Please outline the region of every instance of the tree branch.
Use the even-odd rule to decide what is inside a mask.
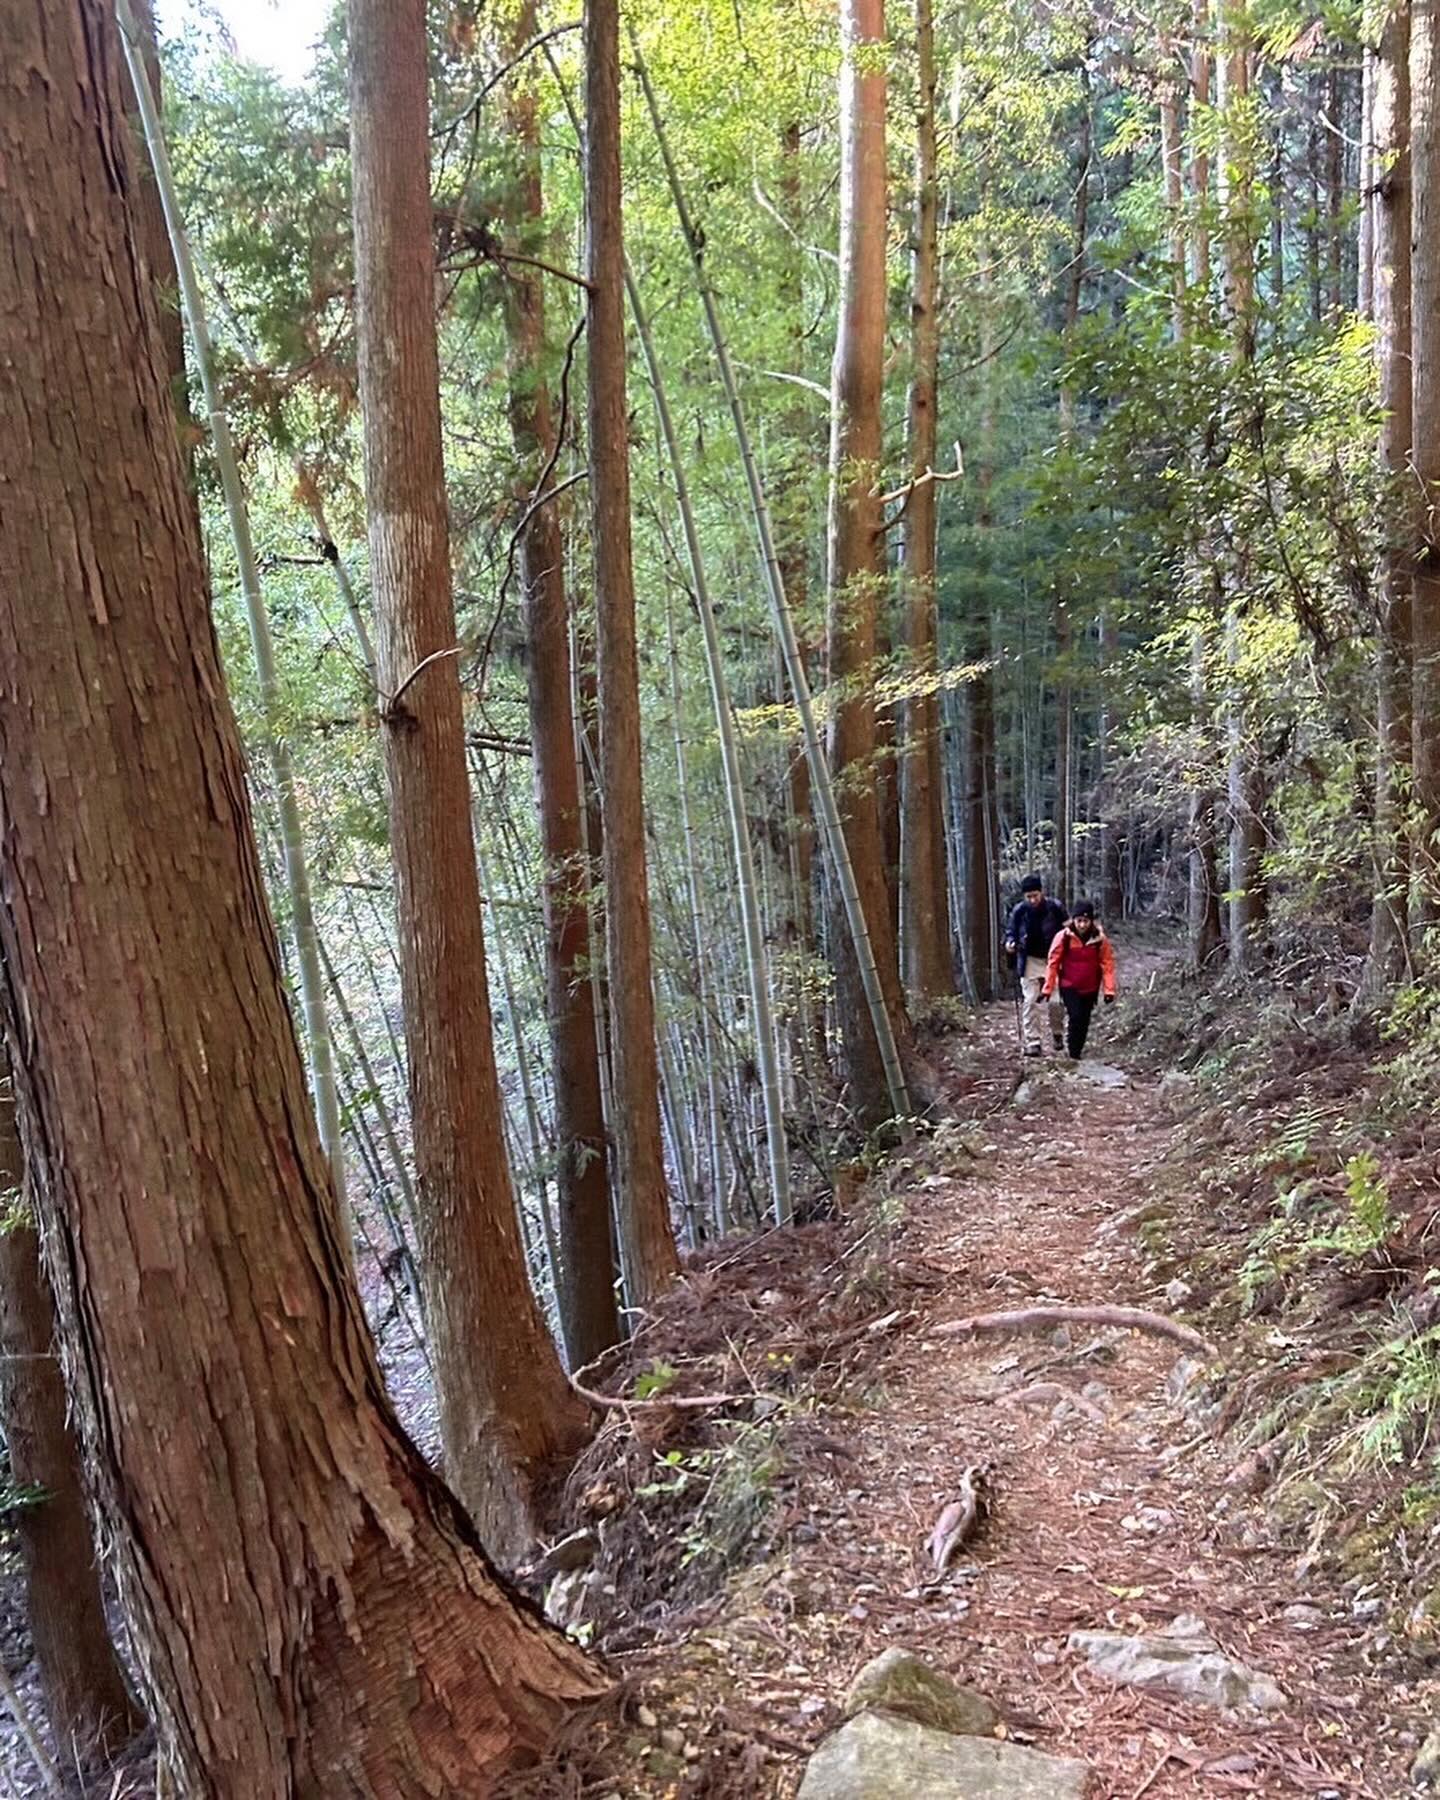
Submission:
[[[1129,1329],[1168,1338],[1206,1355],[1214,1354],[1211,1346],[1198,1332],[1170,1317],[1139,1308],[1115,1306],[1088,1306],[1045,1304],[1032,1307],[967,1317],[931,1328],[930,1335],[952,1337],[983,1333],[1024,1332],[1071,1324]]]

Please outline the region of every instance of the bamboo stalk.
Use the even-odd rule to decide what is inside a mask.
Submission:
[[[768,505],[716,301],[703,258],[703,244],[696,231],[666,133],[660,107],[632,26],[631,48],[680,225],[690,251],[697,286],[737,438],[762,556],[774,628],[781,644],[788,679],[800,719],[822,830],[854,950],[894,1115],[907,1135],[910,1103],[900,1055],[884,997],[879,971],[839,814],[827,760],[815,719],[810,689],[785,592]]]
[[[745,815],[745,789],[724,660],[704,558],[670,404],[639,286],[626,256],[625,283],[659,420],[686,545],[686,558],[706,653],[706,670],[720,748],[720,759],[734,860],[734,884],[740,903],[740,930],[745,948],[745,981],[751,993],[751,1028],[765,1111],[765,1128],[776,1223],[786,1227],[795,1216],[790,1197],[790,1156],[785,1139],[785,1104],[779,1090],[779,1062],[774,1015],[770,1001],[770,962],[765,950],[765,925],[756,886],[749,820]],[[670,633],[670,679],[674,705],[679,707],[680,686],[670,597],[666,593],[666,627]],[[716,1193],[720,1192],[720,1170],[715,1166]],[[691,883],[695,878],[695,859],[690,855]]]

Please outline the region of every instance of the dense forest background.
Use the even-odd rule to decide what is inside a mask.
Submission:
[[[1211,1080],[1213,1109],[1286,1104],[1276,1155],[1206,1177],[1260,1205],[1235,1289],[1246,1315],[1322,1261],[1346,1263],[1347,1307],[1428,1291],[1425,1115],[1440,1065],[1434,930],[1440,911],[1440,592],[1433,499],[1440,476],[1440,5],[1217,0],[1115,7],[1002,0],[780,0],[567,9],[351,0],[294,85],[241,58],[204,9],[160,42],[144,0],[1,0],[0,191],[11,249],[0,260],[0,554],[0,886],[7,1036],[18,1104],[0,1142],[15,1218],[3,1236],[4,1426],[52,1749],[26,1714],[26,1759],[58,1781],[140,1729],[135,1676],[178,1793],[476,1793],[606,1683],[509,1585],[558,1523],[556,1494],[668,1294],[718,1246],[843,1215],[856,1186],[966,1110],[955,1072],[986,1005],[1012,999],[1004,921],[1032,869],[1068,904],[1088,895],[1120,945],[1167,941],[1160,998],[1130,1026],[1139,1054]],[[1418,1456],[1439,1389],[1421,1313],[1401,1416],[1383,1357],[1345,1399],[1389,1418],[1364,1473]],[[1343,1116],[1304,1087],[1329,1062],[1357,1101]],[[680,1377],[656,1355],[629,1399],[656,1400]],[[1290,1229],[1324,1202],[1343,1213],[1335,1231]],[[426,1701],[384,1672],[395,1657],[428,1682]],[[109,1646],[117,1582],[127,1669]],[[98,1578],[82,1488],[103,1524]]]

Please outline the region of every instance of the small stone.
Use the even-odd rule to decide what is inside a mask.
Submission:
[[[637,1722],[644,1728],[648,1730],[653,1730],[659,1725],[658,1717],[648,1705],[642,1704],[637,1708],[636,1715]]]
[[[881,1710],[913,1720],[922,1725],[959,1736],[993,1737],[1003,1722],[999,1710],[983,1695],[957,1684],[931,1668],[916,1654],[896,1646],[873,1659],[857,1674],[843,1701],[843,1713],[848,1719],[868,1710]]]
[[[1206,1367],[1202,1359],[1191,1356],[1182,1356],[1173,1365],[1167,1377],[1166,1386],[1169,1397],[1175,1401],[1181,1400]]]
[[[1416,1785],[1426,1789],[1440,1786],[1440,1725],[1436,1725],[1430,1732],[1415,1758],[1411,1768],[1411,1776]]]
[[[686,1744],[685,1733],[676,1727],[666,1727],[660,1731],[660,1745],[669,1754],[683,1756]]]
[[[1286,1606],[1282,1611],[1281,1617],[1297,1631],[1310,1631],[1323,1624],[1325,1616],[1322,1608],[1311,1603],[1297,1602]]]

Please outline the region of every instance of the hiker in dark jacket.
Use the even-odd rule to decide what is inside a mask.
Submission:
[[[1011,957],[1022,994],[1022,1029],[1026,1056],[1042,1056],[1042,1015],[1045,1009],[1042,997],[1048,956],[1053,940],[1066,921],[1066,909],[1056,900],[1046,896],[1041,876],[1030,873],[1021,884],[1022,898],[1010,916],[1005,942],[1006,953]],[[1063,1015],[1058,998],[1050,1006],[1050,1027],[1055,1050],[1061,1051]]]
[[[1116,998],[1116,976],[1114,951],[1096,916],[1093,902],[1077,902],[1070,921],[1056,936],[1050,948],[1043,992],[1048,999],[1059,995],[1067,1020],[1067,1047],[1070,1059],[1078,1061],[1083,1053],[1093,1011],[1102,994],[1107,1006]]]

